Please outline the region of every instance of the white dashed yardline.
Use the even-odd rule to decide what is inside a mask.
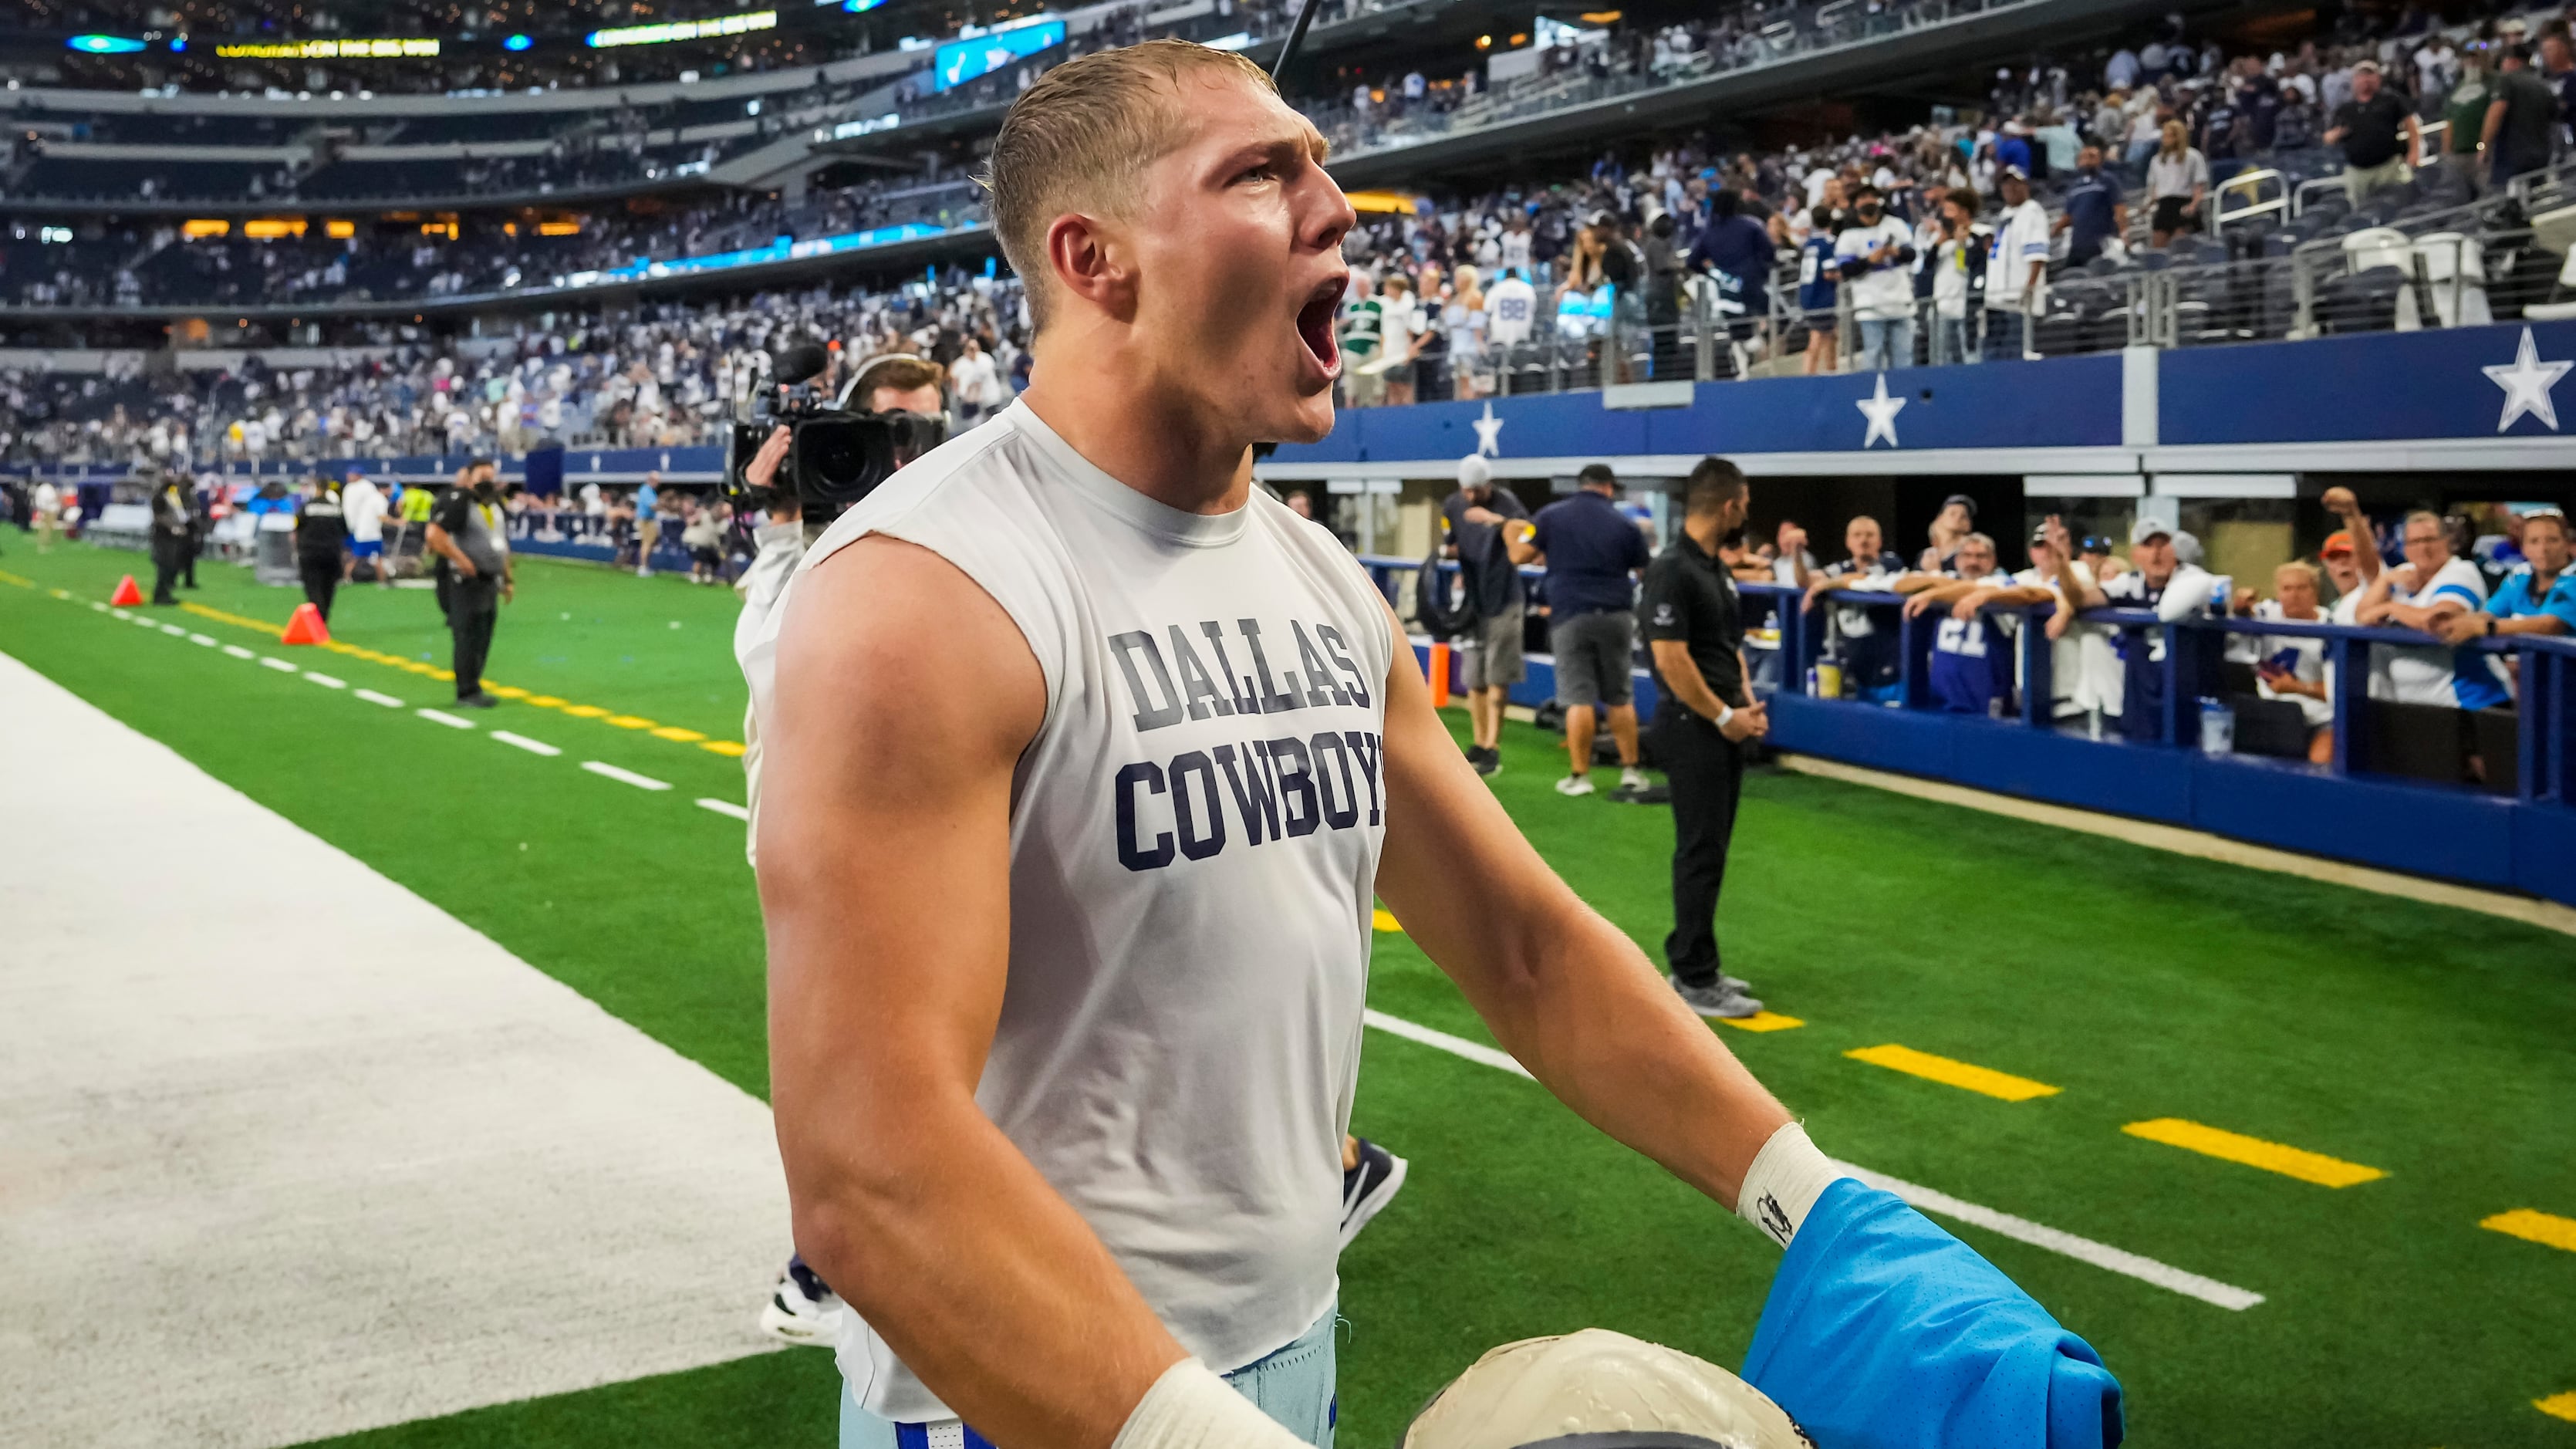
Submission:
[[[581,768],[589,772],[648,791],[665,791],[673,788],[671,784],[603,762],[593,760],[582,762]]]
[[[342,689],[346,687],[346,682],[335,677],[311,671],[304,671],[302,677],[315,684],[330,689]]]
[[[747,822],[751,818],[747,807],[711,797],[702,797],[695,800],[695,804],[707,810]]]
[[[368,703],[391,708],[403,708],[404,702],[400,699],[365,688],[360,688],[352,691],[354,697]]]
[[[475,727],[471,722],[455,715],[431,708],[420,708],[414,712],[421,718],[456,729],[471,730]]]
[[[192,633],[186,636],[191,643],[206,647],[215,647],[218,641],[207,635]]]
[[[495,730],[488,736],[496,741],[538,755],[552,757],[563,753],[559,747],[505,730]]]
[[[1918,1210],[1974,1225],[2008,1238],[2231,1311],[2243,1311],[2265,1301],[2262,1295],[2139,1255],[1844,1162],[1835,1165],[1865,1185],[1892,1193]],[[1368,1009],[1363,1016],[1368,1027],[1527,1079],[1531,1074],[1515,1059],[1501,1050]]]
[[[300,672],[297,666],[290,662],[272,657],[262,656],[259,660],[262,666],[288,673],[296,673]]]
[[[231,657],[243,660],[254,660],[259,657],[252,651],[241,646],[228,644],[222,646],[222,652]]]
[[[108,613],[113,612],[107,604],[91,600],[88,605],[94,612]]]
[[[177,637],[184,637],[190,632],[183,627],[172,624],[160,624],[156,626],[165,634]]]

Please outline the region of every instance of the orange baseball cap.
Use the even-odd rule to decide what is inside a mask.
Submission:
[[[2348,530],[2338,530],[2327,537],[2320,549],[2320,556],[2350,555],[2353,551],[2353,545]]]

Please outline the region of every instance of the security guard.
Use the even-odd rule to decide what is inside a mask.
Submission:
[[[192,517],[185,487],[176,477],[164,473],[157,464],[138,465],[135,475],[149,490],[151,513],[151,555],[155,569],[153,605],[175,605],[178,601],[173,588],[187,564]]]
[[[293,531],[300,576],[306,600],[314,604],[327,626],[342,571],[344,547],[348,539],[340,481],[324,475],[311,480],[311,492],[302,500]]]
[[[1767,733],[1766,708],[1749,693],[1740,600],[1728,571],[1717,557],[1720,542],[1742,526],[1750,506],[1747,479],[1734,464],[1711,456],[1700,461],[1687,478],[1681,533],[1645,572],[1642,599],[1658,699],[1650,735],[1668,778],[1677,834],[1672,879],[1676,922],[1665,948],[1675,992],[1704,1017],[1745,1018],[1763,1010],[1744,981],[1722,974],[1713,925],[1742,783],[1741,742]]]
[[[427,546],[445,561],[450,571],[445,607],[454,643],[452,669],[458,706],[491,709],[499,700],[481,688],[481,674],[490,650],[500,606],[514,598],[514,580],[501,505],[501,493],[492,459],[471,459],[459,476],[459,485],[442,503],[428,527]]]

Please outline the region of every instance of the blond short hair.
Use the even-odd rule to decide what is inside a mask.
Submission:
[[[1277,92],[1269,76],[1243,55],[1179,40],[1155,39],[1078,58],[1049,70],[1016,99],[1001,124],[981,182],[990,195],[994,228],[1007,258],[1023,281],[1033,321],[1042,330],[1053,303],[1045,234],[1053,221],[1068,211],[1092,208],[1123,216],[1144,170],[1185,140],[1187,117],[1179,94],[1185,75],[1211,71]]]

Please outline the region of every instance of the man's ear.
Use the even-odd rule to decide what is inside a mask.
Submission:
[[[1123,322],[1133,316],[1135,289],[1134,254],[1121,228],[1104,218],[1083,213],[1068,213],[1058,216],[1046,231],[1046,253],[1056,286]]]

